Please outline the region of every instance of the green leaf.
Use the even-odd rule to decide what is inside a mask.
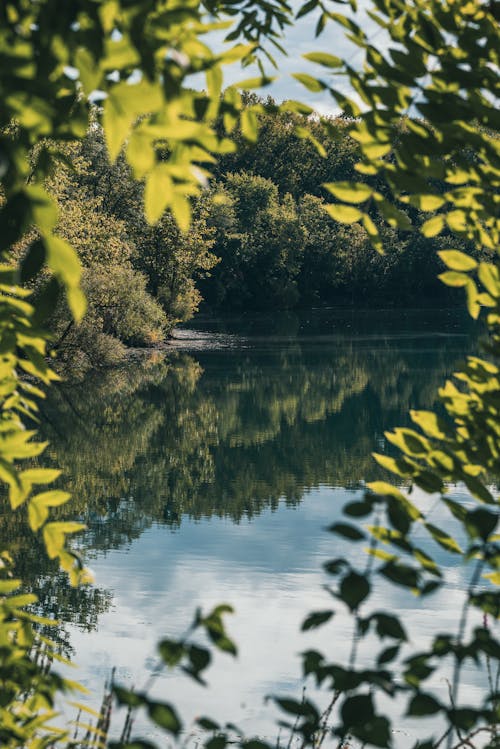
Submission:
[[[341,714],[343,722],[347,729],[351,729],[355,726],[365,723],[369,723],[375,714],[372,697],[371,695],[365,695],[360,694],[347,698],[344,702],[341,708]]]
[[[459,708],[447,710],[447,713],[450,723],[465,731],[469,731],[475,726],[478,721],[482,719],[483,714],[481,710],[477,710],[470,708]]]
[[[43,535],[44,541],[49,558],[53,559],[59,556],[63,552],[66,535],[73,534],[85,529],[85,525],[81,523],[71,522],[53,522],[46,524],[43,528]]]
[[[476,285],[470,278],[465,287],[466,292],[466,296],[467,306],[469,313],[473,319],[477,319],[479,315],[480,311],[480,299],[478,290]]]
[[[118,700],[119,704],[128,706],[133,708],[137,708],[145,703],[145,699],[143,695],[137,693],[131,690],[126,689],[116,685],[113,685],[113,692]]]
[[[498,515],[483,508],[479,508],[474,510],[468,511],[465,517],[465,526],[470,536],[474,538],[480,538],[484,541],[486,541],[496,528],[498,521]]]
[[[377,660],[377,665],[380,666],[386,663],[393,661],[399,655],[400,645],[395,645],[397,646],[392,646],[385,649],[378,655]]]
[[[298,11],[296,15],[297,20],[315,10],[319,5],[320,0],[309,0],[301,6]]]
[[[205,749],[223,749],[227,746],[228,742],[227,738],[223,735],[217,735],[209,740],[209,741],[205,743]]]
[[[28,469],[20,473],[20,478],[32,484],[48,484],[53,482],[61,475],[61,471],[59,469],[39,468],[34,468],[32,469]]]
[[[357,609],[362,602],[367,598],[370,592],[370,584],[365,576],[352,571],[347,574],[341,581],[339,593],[339,597],[352,611]]]
[[[414,205],[424,212],[433,211],[437,210],[445,204],[446,200],[440,196],[428,194],[426,195],[416,195],[411,197],[410,200],[411,204]]]
[[[375,190],[367,185],[362,183],[340,182],[333,182],[331,183],[324,183],[323,186],[338,199],[347,203],[352,203],[356,204],[364,202],[370,198]]]
[[[256,113],[249,109],[244,109],[241,114],[241,132],[246,139],[251,142],[256,142],[258,135],[258,123]]]
[[[98,86],[100,82],[102,73],[90,51],[84,47],[79,47],[76,51],[74,59],[84,91],[87,96],[93,92]]]
[[[392,432],[386,432],[385,436],[387,440],[399,448],[400,450],[408,455],[421,457],[430,452],[431,446],[428,440],[414,430],[403,428],[397,428]]]
[[[46,250],[43,241],[37,240],[31,244],[25,256],[21,261],[20,268],[20,274],[21,282],[24,283],[33,279],[41,270],[45,261]]]
[[[153,720],[154,723],[174,735],[177,736],[182,729],[182,725],[173,707],[167,703],[153,702],[148,702],[147,705],[149,717]]]
[[[310,91],[315,93],[319,93],[327,88],[326,84],[310,75],[303,73],[295,73],[291,75],[305,87]]]
[[[374,196],[376,200],[380,212],[389,225],[395,228],[407,231],[413,231],[413,226],[407,215],[401,210],[397,208],[387,201],[379,197]]]
[[[441,419],[434,413],[430,411],[422,411],[410,410],[410,414],[412,421],[416,424],[430,437],[442,440],[446,439],[445,427]]]
[[[372,503],[369,501],[359,501],[357,502],[353,502],[346,504],[343,508],[343,513],[349,516],[356,517],[365,517],[372,513]]]
[[[261,88],[271,84],[276,78],[265,76],[261,76],[259,77],[249,78],[231,85],[238,89],[248,90]]]
[[[454,271],[461,271],[465,272],[473,270],[477,267],[477,263],[474,259],[462,252],[457,250],[444,250],[437,253],[447,267]]]
[[[80,261],[75,251],[68,242],[60,237],[53,235],[49,235],[44,238],[48,266],[66,288],[68,303],[74,318],[77,322],[82,318],[86,310],[86,302],[85,297],[80,287],[80,282],[82,270]]]
[[[165,664],[172,668],[179,663],[185,652],[185,647],[183,644],[173,640],[165,639],[159,643],[158,648],[161,657]]]
[[[455,210],[446,214],[446,222],[450,229],[455,232],[459,234],[463,234],[466,230],[467,226],[467,218],[465,212],[461,210]]]
[[[211,661],[211,656],[210,651],[206,648],[201,647],[194,645],[190,645],[188,648],[188,655],[193,668],[196,673],[198,673],[208,667]]]
[[[432,695],[423,693],[417,693],[410,701],[408,706],[406,716],[419,717],[435,714],[444,708]]]
[[[112,88],[104,104],[103,125],[110,158],[112,162],[116,160],[131,130],[133,124],[138,116],[156,112],[161,108],[164,102],[162,91],[159,84],[151,84],[145,79],[136,84],[121,82]]]
[[[304,621],[301,627],[302,631],[306,631],[311,629],[318,628],[331,619],[334,614],[333,610],[328,610],[324,611],[318,611],[310,613]]]
[[[469,278],[466,274],[454,271],[448,271],[438,275],[438,277],[445,285],[453,287],[465,287],[469,282]]]
[[[3,579],[0,579],[0,595],[4,596],[18,589],[21,585],[22,580],[18,579],[11,579],[7,580]]]
[[[338,68],[343,66],[343,60],[336,56],[323,52],[312,52],[301,55],[305,59],[311,62],[316,63],[328,68]]]
[[[426,237],[433,237],[440,234],[444,227],[444,218],[442,215],[438,215],[428,220],[422,225],[421,230],[422,234]]]
[[[363,217],[363,213],[358,209],[351,206],[335,204],[329,204],[324,206],[324,208],[333,219],[341,223],[348,224],[354,223]]]
[[[170,171],[167,165],[163,163],[158,163],[147,176],[144,193],[145,216],[149,224],[154,224],[160,219],[168,205],[171,204],[173,197],[173,189]]]
[[[418,589],[419,577],[417,571],[410,566],[394,562],[389,562],[384,567],[379,570],[380,574],[387,578],[392,582],[404,587],[414,589]]]
[[[500,297],[500,273],[498,268],[494,264],[482,262],[479,265],[478,277],[482,284],[493,297],[498,298]]]
[[[382,612],[378,612],[371,615],[371,619],[375,620],[377,633],[380,638],[390,637],[402,641],[407,641],[407,636],[405,630],[402,625],[400,619],[396,616]]]
[[[349,524],[339,523],[335,523],[328,528],[328,531],[337,535],[339,535],[354,541],[358,541],[363,540],[366,538],[365,534],[356,527]]]
[[[424,523],[426,528],[436,542],[442,547],[448,551],[455,553],[461,554],[463,553],[458,543],[454,538],[450,536],[444,531],[436,526],[429,523]]]
[[[60,506],[65,503],[70,499],[71,495],[66,492],[55,490],[41,493],[31,498],[28,507],[28,512],[29,524],[33,531],[37,531],[45,522],[49,514],[49,508]]]
[[[495,504],[495,500],[492,494],[480,480],[476,477],[468,475],[464,472],[463,478],[464,482],[472,495],[481,501],[490,504]]]
[[[274,698],[274,700],[282,710],[293,715],[304,717],[314,721],[318,721],[320,716],[314,705],[309,700],[303,700],[300,702],[296,700],[288,698]]]
[[[454,517],[458,519],[460,522],[464,522],[467,512],[466,508],[461,504],[455,501],[445,497],[443,497],[442,500],[446,505]]]
[[[201,717],[196,719],[196,723],[205,730],[212,731],[220,730],[218,729],[220,728],[219,724],[210,719],[206,717]]]

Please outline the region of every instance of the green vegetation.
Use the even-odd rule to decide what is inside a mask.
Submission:
[[[81,261],[88,308],[82,323],[75,324],[66,305],[61,303],[50,324],[59,359],[80,370],[116,364],[123,359],[127,347],[155,345],[166,340],[177,323],[191,319],[203,299],[210,308],[230,311],[285,309],[322,305],[401,306],[450,305],[456,302],[455,296],[436,277],[443,267],[437,251],[450,246],[450,236],[429,237],[387,226],[374,217],[384,240],[385,254],[371,253],[369,232],[357,223],[346,225],[334,221],[325,210],[327,192],[320,183],[353,176],[356,155],[347,120],[328,118],[323,122],[277,107],[273,101],[247,95],[243,111],[258,108],[259,144],[246,144],[238,130],[232,137],[239,147],[238,153],[221,156],[215,171],[215,180],[191,203],[192,219],[188,230],[182,233],[169,212],[151,227],[143,216],[144,183],[135,180],[123,154],[111,165],[99,122],[93,122],[83,142],[69,145],[65,153],[67,164],[57,166],[46,181],[47,190],[59,203],[59,221],[55,232],[73,245]],[[423,214],[414,208],[406,213],[421,225]],[[318,146],[297,135],[305,129],[311,134]],[[17,250],[23,255],[32,236]]]
[[[387,701],[397,696],[406,716],[443,721],[442,732],[418,739],[420,749],[469,745],[479,735],[488,747],[498,747],[499,699],[494,677],[477,700],[458,692],[463,665],[470,658],[492,675],[500,662],[500,646],[492,622],[500,614],[497,488],[500,448],[500,295],[498,195],[500,169],[497,112],[499,31],[496,4],[457,0],[375,0],[370,16],[390,41],[378,50],[355,21],[331,10],[324,0],[308,0],[297,16],[318,12],[318,36],[333,20],[362,51],[363,65],[356,68],[326,52],[307,55],[325,70],[320,78],[298,73],[307,89],[330,92],[348,118],[347,132],[356,145],[356,181],[348,178],[323,185],[337,202],[325,206],[331,218],[348,227],[358,224],[381,253],[391,230],[408,231],[412,223],[425,240],[440,236],[455,243],[439,254],[447,269],[440,278],[448,287],[464,286],[469,312],[475,320],[486,309],[488,361],[469,356],[466,368],[439,390],[443,413],[412,411],[413,429],[399,428],[386,436],[401,454],[377,456],[379,463],[402,479],[408,492],[381,480],[371,484],[364,500],[344,507],[347,522],[329,528],[335,534],[367,543],[367,563],[339,558],[327,563],[333,599],[353,617],[353,647],[349,656],[307,650],[302,667],[331,697],[326,719],[311,701],[275,698],[304,746],[318,746],[327,734],[343,744],[350,734],[366,745],[390,746],[392,737]],[[66,537],[82,529],[81,523],[51,518],[52,509],[66,504],[68,493],[53,488],[36,494],[34,487],[52,485],[59,471],[27,466],[45,447],[25,425],[37,411],[38,388],[21,371],[48,384],[55,378],[44,359],[48,337],[40,326],[55,312],[59,287],[65,288],[68,308],[77,322],[85,315],[81,260],[63,234],[56,202],[48,186],[54,163],[67,158],[67,142],[83,138],[91,123],[88,96],[99,89],[105,97],[102,120],[109,157],[114,163],[122,151],[135,177],[144,181],[145,219],[155,226],[168,208],[182,231],[189,230],[192,198],[201,200],[206,167],[215,156],[236,150],[228,136],[240,122],[245,139],[256,140],[258,104],[244,105],[237,86],[221,95],[223,63],[261,58],[261,40],[276,41],[291,18],[290,8],[280,0],[244,4],[220,1],[74,2],[9,0],[0,7],[0,82],[3,104],[0,126],[2,196],[0,246],[4,261],[0,269],[1,396],[0,469],[12,512],[26,512],[30,529],[41,536],[49,557],[58,561],[75,585],[89,580],[78,554],[65,546]],[[10,544],[0,553],[0,741],[4,747],[37,749],[68,741],[69,730],[53,728],[55,696],[72,688],[50,665],[58,650],[36,629],[52,623],[27,611],[37,601],[14,576]],[[425,597],[443,584],[439,561],[420,549],[419,531],[436,543],[436,553],[454,554],[471,571],[456,632],[439,633],[416,652],[398,616],[371,607],[371,595],[379,578]],[[293,203],[264,177],[234,176],[226,188],[268,198],[259,220],[262,231],[272,231],[271,251],[261,242],[256,248],[270,274],[268,292],[285,291],[286,304],[293,303],[298,224]],[[235,655],[236,649],[224,630],[223,617],[231,608],[222,604],[205,617],[198,611],[187,635],[177,642],[166,638],[158,645],[162,661],[201,682],[211,659],[209,650],[192,639],[201,629],[216,649]],[[173,738],[180,735],[182,724],[173,706],[113,685],[113,695],[132,712],[140,708]],[[427,494],[436,492],[460,531],[460,543],[445,529],[434,526],[410,494],[414,486]],[[139,340],[166,325],[159,306],[142,300],[130,310],[117,301]],[[229,17],[229,40],[247,43],[216,55],[200,39],[213,28],[204,12],[219,20]],[[230,739],[227,730],[202,717],[208,749],[223,749]],[[427,684],[452,663],[449,697],[438,700]],[[466,484],[474,504],[470,510],[445,496],[451,482]],[[119,311],[108,321],[102,309],[90,311],[103,321],[100,333],[119,339]],[[330,623],[334,610],[327,609],[307,616],[304,630]],[[357,100],[335,87],[331,73],[345,73]],[[358,662],[359,645],[370,634],[370,666]],[[207,92],[190,89],[189,75],[204,72]],[[244,749],[263,749],[265,742],[237,737],[233,740]],[[143,749],[151,743],[130,740],[128,727],[118,745]],[[178,287],[165,281],[167,301]],[[260,79],[239,85],[244,89],[266,82]],[[364,528],[356,527],[352,518],[365,518]],[[283,242],[290,251],[282,265]],[[332,137],[332,123],[322,123]]]
[[[66,303],[62,299],[48,323],[53,335],[53,349],[62,363],[75,373],[116,364],[123,360],[127,347],[148,347],[164,341],[176,323],[190,319],[201,300],[194,281],[212,267],[217,260],[211,252],[213,231],[207,224],[207,196],[194,201],[195,216],[187,232],[180,231],[171,214],[166,214],[153,227],[144,219],[144,185],[133,178],[131,170],[121,156],[115,164],[110,165],[102,130],[97,123],[93,123],[84,141],[66,146],[64,163],[53,169],[44,184],[57,203],[60,217],[54,232],[75,248],[82,266],[82,285],[87,301],[87,312],[80,323],[74,320]],[[22,259],[33,237],[28,236],[16,249]],[[41,289],[38,279],[35,291]]]
[[[418,226],[424,222],[424,214],[415,207],[404,207],[405,220],[400,227],[388,226],[374,211],[370,213],[383,239],[385,255],[370,252],[370,234],[360,223],[340,224],[329,216],[325,209],[328,196],[324,183],[354,179],[357,155],[350,129],[353,123],[347,118],[318,118],[287,111],[286,103],[280,111],[272,100],[263,101],[251,96],[247,101],[261,106],[258,143],[248,145],[237,132],[238,152],[220,157],[216,170],[219,192],[226,198],[215,217],[216,236],[213,252],[220,260],[207,279],[200,281],[201,292],[209,307],[226,310],[282,309],[317,306],[444,306],[456,303],[456,298],[436,279],[443,266],[436,251],[450,246],[451,234],[432,237],[409,231],[411,221]],[[382,180],[370,175],[361,175],[368,189],[384,190]],[[403,121],[394,125],[390,142],[397,142],[405,126]],[[307,130],[314,142],[299,136]]]

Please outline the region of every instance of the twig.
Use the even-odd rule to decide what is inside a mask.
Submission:
[[[459,749],[462,745],[467,745],[475,749],[474,745],[471,742],[472,739],[480,733],[485,732],[492,732],[491,726],[483,726],[478,728],[473,731],[466,737],[450,748],[453,749]]]

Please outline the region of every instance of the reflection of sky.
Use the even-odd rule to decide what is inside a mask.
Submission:
[[[329,659],[347,662],[352,628],[340,605],[332,624],[313,633],[299,633],[305,612],[332,607],[332,599],[321,587],[327,580],[320,566],[327,559],[347,553],[346,545],[323,529],[340,516],[343,503],[354,496],[352,491],[322,487],[307,494],[299,508],[280,507],[275,513],[266,511],[251,521],[244,520],[238,524],[218,518],[196,522],[184,518],[180,531],[173,532],[165,526],[153,526],[126,549],[109,552],[93,561],[97,579],[105,581],[114,593],[114,608],[101,617],[99,631],[87,634],[73,630],[72,637],[80,666],[78,678],[97,695],[114,665],[120,682],[141,687],[156,662],[155,643],[164,636],[179,636],[186,630],[198,605],[205,611],[220,601],[234,605],[236,614],[227,619],[228,629],[241,648],[237,662],[224,655],[218,656],[208,678],[210,689],[204,689],[182,677],[161,675],[153,689],[158,696],[177,705],[188,722],[196,715],[206,714],[222,721],[232,720],[248,733],[260,733],[272,738],[276,735],[275,716],[270,706],[264,706],[263,697],[270,693],[285,693],[300,697],[302,686],[298,653],[309,648],[322,649]],[[456,632],[466,579],[463,570],[452,566],[452,556],[437,552],[447,570],[445,591],[421,603],[409,592],[378,583],[372,606],[400,613],[411,635],[412,646],[420,648],[438,631]],[[467,670],[467,699],[474,699],[485,677]],[[431,521],[438,525],[446,521],[440,508],[434,508]],[[448,687],[442,679],[432,683],[444,699]],[[359,651],[363,660],[374,652],[369,640]],[[476,627],[482,623],[477,613],[470,622]],[[356,563],[364,565],[360,553]]]

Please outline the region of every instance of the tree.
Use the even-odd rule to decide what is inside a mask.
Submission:
[[[61,197],[64,174],[59,170],[48,186],[58,199],[60,215],[56,233],[72,244],[82,264],[82,285],[87,301],[86,313],[80,322],[76,324],[65,302],[61,298],[48,323],[53,336],[53,350],[57,352],[59,360],[68,363],[74,371],[115,365],[125,357],[125,345],[140,346],[162,341],[167,327],[167,319],[160,305],[146,291],[147,277],[132,266],[135,248],[124,221],[101,210],[103,200],[99,197],[92,198],[67,189],[65,197]]]
[[[383,253],[387,236],[373,216],[402,231],[417,230],[427,239],[445,232],[458,243],[438,252],[446,268],[439,278],[447,285],[464,288],[470,314],[475,319],[483,312],[488,331],[484,349],[488,358],[468,357],[466,367],[440,389],[441,412],[412,411],[413,428],[397,428],[385,436],[397,451],[376,456],[379,465],[396,475],[407,491],[384,480],[369,483],[364,499],[345,506],[345,521],[329,528],[337,536],[367,544],[367,558],[336,558],[325,565],[334,582],[330,591],[334,601],[353,617],[352,651],[344,660],[312,649],[303,654],[303,671],[331,694],[325,714],[309,700],[276,699],[303,746],[321,746],[326,736],[334,736],[340,747],[352,735],[364,745],[390,746],[393,720],[385,704],[395,697],[407,717],[432,717],[434,735],[418,738],[419,747],[471,746],[476,739],[483,746],[498,747],[499,700],[495,680],[490,677],[478,702],[459,692],[462,669],[468,658],[481,664],[486,674],[497,671],[500,649],[493,622],[500,616],[498,522],[498,481],[500,477],[500,385],[498,363],[500,355],[500,281],[498,197],[500,167],[497,111],[499,30],[496,3],[378,0],[369,15],[388,37],[387,50],[373,45],[355,20],[327,10],[323,2],[313,0],[306,8],[320,11],[319,32],[330,19],[344,27],[363,54],[362,66],[356,68],[325,51],[306,56],[324,67],[325,75],[318,79],[299,73],[297,77],[311,90],[329,91],[351,120],[347,131],[359,147],[356,168],[361,181],[331,182],[325,186],[337,202],[326,206],[331,218],[349,227],[360,222],[376,250]],[[416,652],[408,643],[408,624],[392,613],[372,607],[372,594],[379,579],[403,587],[424,598],[442,587],[441,554],[455,555],[471,570],[455,632],[439,633]],[[451,522],[458,524],[460,540],[445,527],[437,527],[419,502],[417,489],[424,494],[438,494]],[[451,664],[449,695],[433,694],[429,680]],[[302,626],[306,631],[332,622],[333,608],[309,614]],[[473,506],[465,506],[448,497],[448,486],[459,482],[468,488]],[[328,71],[345,72],[356,99],[330,82]],[[218,730],[216,746],[225,746],[230,738],[222,727],[201,723],[209,731]],[[165,663],[181,663],[185,650],[175,657],[169,647]],[[263,742],[235,739],[242,746],[263,746]],[[413,227],[414,209],[428,215]],[[420,533],[428,537],[432,551],[422,547]],[[366,646],[363,662],[358,658],[361,647]]]
[[[81,320],[87,306],[81,285],[82,265],[70,243],[55,232],[58,222],[57,204],[43,184],[56,163],[66,158],[64,142],[82,139],[94,120],[88,97],[96,91],[105,96],[102,117],[108,151],[113,162],[122,151],[136,178],[145,180],[144,196],[146,219],[154,224],[169,207],[184,232],[188,227],[191,213],[189,198],[199,194],[215,154],[235,148],[227,137],[218,135],[210,122],[222,110],[229,127],[239,121],[242,94],[233,86],[221,100],[222,65],[236,61],[250,62],[262,53],[262,43],[280,36],[276,30],[291,22],[291,10],[280,0],[250,3],[251,14],[230,2],[188,0],[184,2],[74,2],[9,0],[0,7],[0,87],[3,103],[0,121],[0,176],[2,183],[0,214],[0,250],[2,254],[0,302],[0,334],[1,338],[0,395],[2,411],[0,450],[0,477],[6,485],[12,510],[26,511],[31,529],[42,534],[48,557],[59,560],[74,585],[90,579],[78,554],[65,546],[66,537],[82,529],[81,523],[49,520],[50,508],[67,502],[68,493],[52,489],[36,493],[36,486],[48,487],[59,474],[56,470],[23,468],[21,460],[38,456],[45,447],[25,425],[35,417],[40,388],[19,375],[23,371],[47,384],[56,378],[46,362],[47,338],[41,327],[55,307],[61,285],[65,289],[68,306],[76,321]],[[41,665],[32,653],[43,646],[32,626],[34,621],[21,607],[35,601],[32,595],[15,594],[21,582],[13,577],[11,554],[1,551],[0,625],[4,647],[0,656],[2,699],[0,703],[0,741],[5,747],[46,745],[60,736],[48,727],[55,693],[72,686]],[[218,20],[228,14],[234,40],[242,40],[219,55],[201,41],[202,35],[218,26],[210,22],[210,14]],[[189,75],[203,72],[208,90],[200,93],[189,86]],[[34,283],[39,271],[48,275],[35,300],[26,282]],[[10,251],[32,231],[34,239],[22,257]],[[221,623],[221,611],[203,621],[208,629]],[[248,137],[256,137],[253,122],[248,112],[244,115]]]
[[[184,230],[191,216],[188,196],[199,193],[198,177],[214,155],[234,147],[209,124],[221,110],[225,127],[234,128],[242,110],[241,95],[232,87],[220,101],[221,63],[254,56],[264,38],[275,41],[291,16],[284,1],[240,4],[212,1],[157,4],[140,2],[60,3],[55,0],[27,4],[13,0],[1,6],[0,55],[4,107],[0,132],[3,197],[0,240],[4,254],[35,224],[39,235],[20,265],[3,265],[0,316],[2,339],[2,408],[1,469],[13,509],[25,504],[32,529],[41,530],[50,557],[58,558],[76,583],[87,576],[77,555],[64,548],[65,536],[79,529],[78,524],[48,521],[49,508],[67,500],[65,492],[51,491],[32,496],[33,485],[50,484],[55,473],[18,469],[16,461],[39,454],[43,448],[23,426],[22,419],[33,414],[35,385],[19,381],[19,368],[49,383],[54,377],[43,358],[46,341],[36,327],[53,303],[57,281],[66,286],[69,307],[77,318],[84,312],[80,265],[70,245],[54,233],[58,211],[41,182],[59,149],[43,142],[45,138],[72,139],[84,136],[88,123],[87,96],[98,88],[106,94],[103,121],[110,157],[114,160],[123,148],[136,177],[145,179],[145,217],[154,223],[168,206]],[[411,414],[417,429],[398,429],[387,437],[402,453],[401,457],[379,456],[380,463],[425,492],[445,492],[447,482],[462,480],[479,504],[469,511],[444,496],[443,502],[462,527],[466,546],[463,550],[446,531],[435,527],[409,497],[385,481],[372,484],[364,501],[345,509],[348,517],[371,517],[368,564],[360,569],[348,560],[333,560],[327,570],[339,580],[333,593],[354,617],[353,653],[348,664],[332,662],[314,650],[304,654],[304,671],[332,688],[330,726],[310,701],[277,700],[306,746],[332,731],[342,742],[349,733],[370,745],[385,746],[390,743],[390,723],[378,696],[402,694],[409,716],[438,715],[446,721],[446,734],[419,745],[436,747],[446,738],[460,746],[484,730],[490,746],[497,746],[498,696],[493,683],[481,705],[459,704],[458,687],[464,658],[499,659],[499,643],[488,626],[477,626],[470,635],[465,626],[470,607],[488,616],[499,616],[499,592],[481,585],[498,583],[497,502],[491,482],[499,477],[500,372],[493,361],[471,358],[456,382],[448,382],[440,392],[447,419],[426,411]],[[409,231],[408,204],[431,214],[420,229],[427,238],[446,230],[491,257],[480,261],[454,248],[442,252],[444,283],[465,288],[469,310],[475,318],[487,307],[488,351],[493,358],[500,356],[500,275],[498,255],[498,115],[492,98],[498,90],[498,24],[496,4],[453,0],[376,0],[371,17],[390,38],[388,53],[374,47],[356,21],[330,10],[324,0],[309,0],[297,15],[319,11],[318,35],[330,20],[340,24],[364,53],[363,68],[357,69],[328,53],[314,52],[307,57],[327,69],[345,72],[362,105],[323,78],[297,74],[308,89],[329,91],[351,121],[348,134],[360,145],[356,171],[385,183],[385,192],[365,182],[326,184],[337,202],[327,207],[332,218],[348,225],[361,222],[376,249],[383,250],[383,236],[370,214],[377,210],[388,225]],[[43,736],[55,691],[69,687],[52,672],[46,673],[29,654],[35,635],[22,608],[34,598],[10,594],[19,583],[7,577],[1,581],[0,625],[2,629],[0,736],[4,746],[46,745],[53,739]],[[384,611],[364,612],[377,575],[427,596],[440,584],[439,563],[421,550],[410,535],[414,526],[424,529],[440,548],[474,565],[457,634],[436,637],[425,651],[411,654],[402,664],[402,679],[396,677],[399,652],[408,638],[400,620]],[[160,653],[167,666],[179,665],[199,680],[210,660],[209,652],[186,640],[160,642]],[[201,16],[204,9],[219,17],[234,16],[237,26],[229,36],[252,43],[215,56],[198,37],[210,28]],[[182,727],[173,707],[115,687],[117,698],[132,709],[144,706],[153,721],[175,737]],[[228,607],[218,607],[207,616],[197,615],[192,629],[204,628],[216,648],[236,652],[222,625]],[[425,690],[425,680],[448,656],[454,663],[450,700],[439,700]],[[357,643],[371,630],[379,638],[389,637],[392,647],[376,651],[374,668],[360,668],[356,661]],[[33,307],[18,280],[31,279],[45,260],[54,275]],[[208,94],[185,86],[187,75],[202,71],[206,74]],[[242,130],[251,141],[257,135],[254,109],[241,114]],[[330,529],[351,539],[365,538],[365,532],[345,522]],[[211,734],[220,728],[204,718],[209,747],[223,747],[228,739]],[[311,614],[302,625],[308,630],[331,620],[331,610]],[[28,157],[31,147],[40,145],[35,166]],[[261,747],[263,742],[238,740],[243,747]],[[444,195],[436,188],[436,180],[447,185]],[[10,564],[9,554],[1,554],[5,570]]]
[[[60,196],[60,202],[66,211],[66,205],[75,201],[86,206],[98,214],[103,225],[120,227],[110,244],[102,243],[101,247],[106,248],[104,256],[94,249],[95,243],[91,244],[93,263],[109,265],[109,251],[119,243],[118,236],[122,241],[122,252],[115,256],[116,265],[129,261],[135,269],[147,277],[147,291],[162,307],[166,316],[164,327],[168,335],[175,324],[190,318],[197,308],[200,298],[196,282],[207,275],[217,261],[211,251],[213,245],[212,230],[206,225],[210,211],[209,194],[206,189],[191,205],[192,219],[188,230],[181,232],[171,213],[167,212],[153,226],[145,220],[143,208],[144,200],[144,183],[133,178],[132,172],[123,155],[110,164],[102,127],[94,120],[85,139],[73,149],[72,170],[64,175],[65,188],[61,188],[60,171],[50,184],[57,182],[56,194]],[[83,261],[87,250],[78,243],[73,243]],[[80,231],[87,232],[87,223],[80,218]],[[95,110],[94,119],[98,117],[99,111]]]
[[[220,258],[220,264],[212,273],[213,278],[201,286],[202,292],[207,300],[230,307],[255,309],[286,308],[294,305],[297,300],[297,278],[300,269],[304,235],[293,198],[288,194],[279,199],[277,187],[271,180],[245,173],[227,174],[219,193],[225,205],[212,208],[209,220],[215,227],[214,249]]]

